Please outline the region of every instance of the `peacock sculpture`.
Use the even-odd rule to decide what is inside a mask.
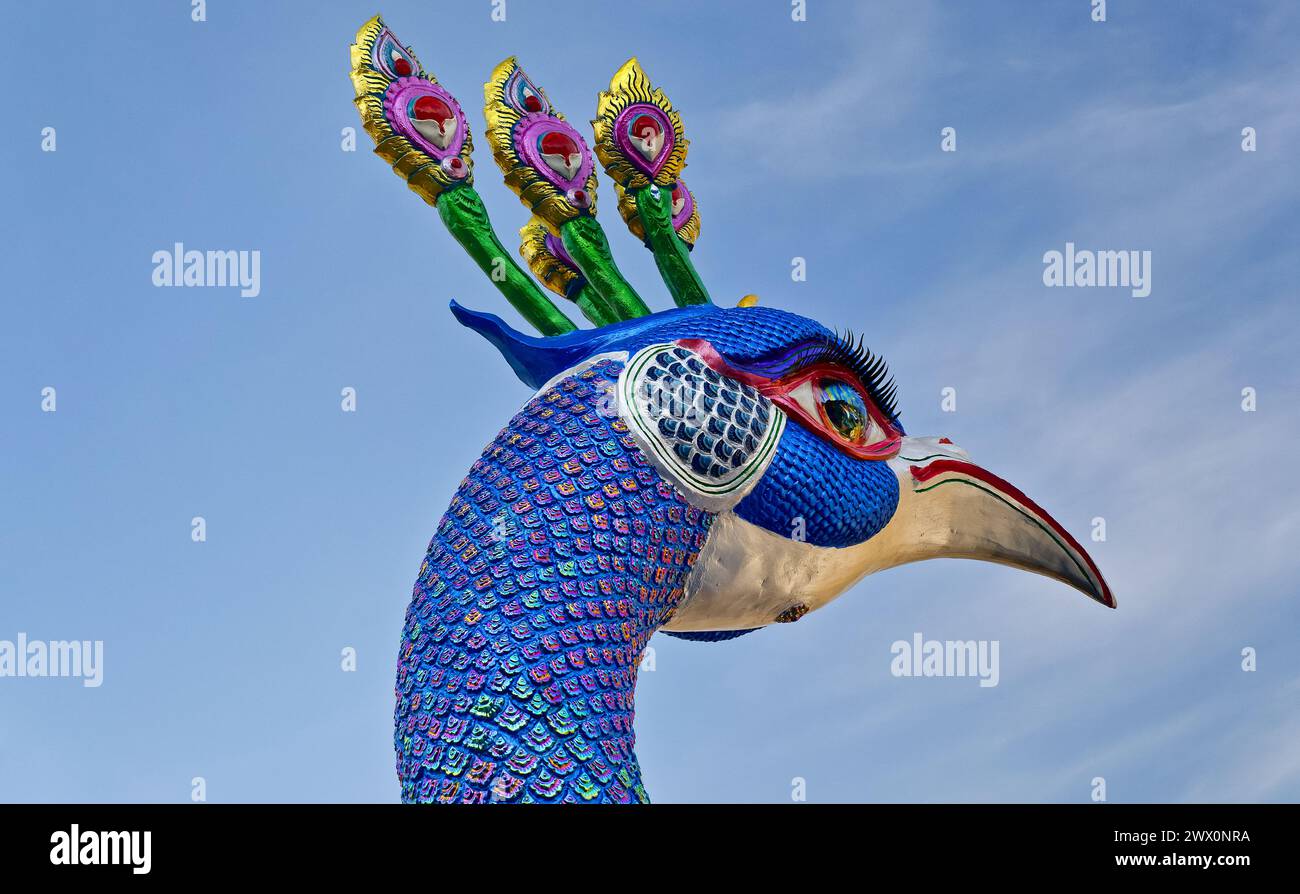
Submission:
[[[595,325],[580,331],[500,244],[474,185],[471,135],[462,107],[377,16],[362,26],[350,51],[356,106],[381,158],[439,213],[446,227],[541,338],[517,332],[497,317],[450,304],[456,320],[490,340],[534,394],[474,463],[433,534],[406,614],[396,678],[395,743],[402,799],[411,802],[647,802],[634,749],[634,693],[641,656],[654,632],[715,643],[803,617],[875,571],[928,558],[961,557],[998,562],[1057,578],[1111,608],[1116,602],[1095,564],[1073,536],[1018,489],[975,464],[949,439],[906,435],[885,364],[860,341],[797,314],[761,306],[749,295],[733,308],[714,305],[691,260],[701,215],[681,176],[688,148],[680,115],[633,58],[618,70],[596,104],[594,152],[513,58],[501,62],[485,85],[486,138],[506,181],[533,215],[521,230],[521,255],[538,280]],[[614,183],[620,217],[652,253],[676,307],[654,313],[619,271],[596,215],[597,160]]]

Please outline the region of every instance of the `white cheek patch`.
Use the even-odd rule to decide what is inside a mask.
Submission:
[[[648,346],[629,358],[618,381],[619,411],[631,434],[656,469],[695,506],[718,513],[732,508],[751,490],[771,462],[787,420],[785,414],[752,386],[721,375],[707,366],[699,355],[678,345],[667,343]]]

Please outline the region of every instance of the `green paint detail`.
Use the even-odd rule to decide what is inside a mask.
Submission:
[[[671,191],[651,185],[637,191],[635,195],[637,212],[645,231],[647,245],[652,251],[661,274],[676,304],[681,307],[713,303],[689,256],[689,250],[672,226]]]
[[[608,307],[620,321],[648,315],[651,311],[622,275],[613,259],[605,233],[595,217],[583,216],[565,222],[560,228],[563,244],[591,288],[606,301]]]
[[[588,320],[598,327],[619,321],[619,318],[604,299],[583,278],[573,281],[567,297],[576,304]]]
[[[1075,557],[1073,553],[1050,528],[1045,525],[1037,518],[1011,502],[1000,494],[975,482],[962,478],[947,478],[927,487],[915,489],[914,493],[925,493],[944,484],[953,483],[961,483],[975,488],[1002,502],[1032,522],[1051,538],[1065,553],[1078,570],[1083,578],[1091,582],[1091,576]],[[1089,595],[1097,601],[1102,601],[1096,597]]]
[[[496,237],[481,198],[472,186],[462,186],[443,193],[438,199],[436,206],[440,216],[451,233],[517,311],[544,336],[557,335],[576,330],[576,326],[563,314],[513,258]]]

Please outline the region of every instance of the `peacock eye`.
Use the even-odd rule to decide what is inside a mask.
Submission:
[[[865,415],[861,409],[850,400],[823,395],[821,403],[822,411],[829,425],[841,436],[851,442],[860,442],[865,430]]]
[[[865,438],[870,421],[870,417],[863,400],[856,389],[843,382],[823,379],[818,384],[818,403],[823,419],[836,433],[851,443],[866,443]]]
[[[814,419],[818,419],[828,431],[849,444],[860,446],[875,443],[885,439],[885,435],[873,419],[860,392],[853,386],[842,380],[829,378],[807,380],[790,394]]]

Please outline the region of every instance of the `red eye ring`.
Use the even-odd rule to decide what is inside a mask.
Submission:
[[[778,406],[788,415],[802,423],[807,429],[850,456],[864,460],[887,460],[898,454],[903,438],[889,419],[884,416],[864,389],[838,366],[827,364],[818,364],[785,378],[774,380],[732,366],[704,339],[680,339],[675,343],[696,353],[714,371],[752,386]],[[859,395],[872,420],[886,436],[882,439],[868,444],[854,443],[841,436],[822,416],[822,412],[813,415],[793,396],[793,392],[811,380],[816,395],[821,380],[832,380],[849,386]]]

